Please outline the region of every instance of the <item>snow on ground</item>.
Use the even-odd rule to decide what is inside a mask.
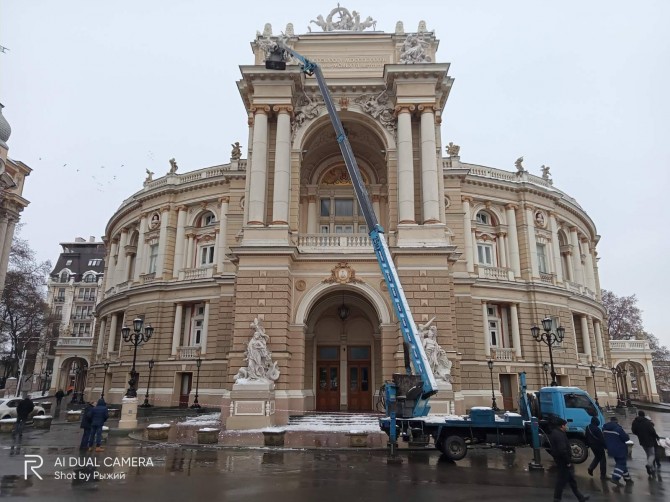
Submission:
[[[212,414],[207,414],[191,417],[187,420],[178,423],[177,425],[182,426],[197,426],[214,425],[220,423],[221,413],[210,413]]]

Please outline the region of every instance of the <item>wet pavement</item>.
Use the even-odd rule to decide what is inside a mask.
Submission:
[[[514,454],[494,450],[473,450],[459,463],[448,462],[433,448],[402,451],[403,464],[387,465],[386,451],[379,449],[326,449],[186,447],[171,443],[155,444],[135,441],[125,436],[110,436],[105,452],[80,455],[78,448],[80,433],[79,425],[56,422],[48,432],[28,428],[20,442],[13,444],[10,434],[0,435],[0,497],[18,496],[28,500],[120,500],[130,497],[150,501],[214,499],[236,501],[375,501],[481,501],[492,500],[539,501],[552,500],[555,470],[549,469],[543,473],[529,473],[526,467],[533,453],[528,449],[518,449]],[[629,466],[635,485],[620,489],[587,474],[585,463],[575,467],[579,486],[594,501],[670,501],[670,463],[664,460],[662,469],[667,473],[667,478],[647,480],[642,451],[636,444]],[[659,435],[670,435],[670,414],[653,414]],[[24,479],[25,455],[41,455],[42,465]],[[546,468],[551,467],[551,459],[543,451],[542,460]],[[632,417],[619,418],[627,431]],[[565,491],[564,500],[575,500],[570,491]],[[613,461],[608,459],[608,472],[612,471]]]

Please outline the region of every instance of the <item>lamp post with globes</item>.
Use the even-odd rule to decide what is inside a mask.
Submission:
[[[492,398],[492,409],[497,412],[499,409],[497,406],[494,390],[493,379],[493,368],[494,364],[492,360],[488,360],[487,364],[490,371],[491,386]]]
[[[133,345],[134,349],[133,360],[131,372],[131,377],[129,381],[129,387],[125,396],[129,398],[137,398],[137,384],[136,361],[137,347],[140,345],[149,341],[153,334],[154,329],[150,324],[143,328],[144,320],[138,317],[133,322],[133,332],[131,333],[130,327],[124,326],[121,330],[124,341]]]
[[[589,368],[591,372],[593,377],[594,391],[594,395],[595,401],[597,406],[600,407],[598,400],[597,390],[596,381],[595,375],[596,369],[595,365],[591,364]]]
[[[547,386],[549,385],[548,380],[549,362],[548,364],[545,360],[542,365],[545,376],[545,386]]]
[[[101,393],[101,399],[104,399],[105,388],[108,369],[110,365],[111,364],[107,361],[102,365],[104,366],[103,381]]]
[[[192,409],[197,409],[201,408],[201,406],[198,401],[199,383],[199,374],[202,361],[199,355],[196,361],[197,372],[196,383],[196,389],[195,398],[193,403],[191,406]]]
[[[565,334],[565,329],[561,327],[556,328],[556,333],[551,332],[552,324],[552,318],[547,317],[542,320],[543,334],[538,326],[534,326],[530,329],[534,340],[539,343],[540,342],[544,343],[548,346],[550,359],[551,377],[552,377],[551,386],[557,386],[556,374],[553,359],[552,346],[563,341]]]
[[[152,370],[154,366],[155,362],[153,359],[150,359],[148,363],[149,369],[149,374],[147,384],[147,390],[145,396],[144,403],[139,407],[147,408],[153,406],[149,403],[148,398],[149,398],[150,386]]]

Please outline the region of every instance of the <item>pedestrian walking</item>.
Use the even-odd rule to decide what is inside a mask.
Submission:
[[[633,483],[627,468],[627,460],[628,448],[626,442],[630,440],[628,435],[618,423],[618,419],[614,416],[610,420],[603,428],[603,434],[608,455],[614,458],[615,462],[615,467],[611,478],[611,482],[620,487],[622,486],[620,480],[623,478],[626,483]]]
[[[90,410],[91,418],[91,427],[88,445],[89,447],[89,451],[92,451],[94,440],[96,444],[95,452],[99,452],[104,451],[104,449],[101,445],[102,441],[102,428],[109,416],[106,404],[103,398],[100,398],[97,402],[96,406]]]
[[[21,439],[22,435],[24,426],[35,406],[33,402],[30,398],[27,393],[24,393],[23,398],[18,404],[16,410],[17,414],[15,427],[13,433],[13,438],[20,437]]]
[[[80,450],[87,450],[91,432],[92,415],[91,412],[94,406],[92,402],[88,402],[82,411],[82,415],[80,424],[80,428],[84,430],[82,436],[80,443]]]
[[[62,400],[65,395],[64,391],[61,389],[59,389],[56,393],[55,395],[56,399],[56,406],[58,409],[61,405]]]
[[[549,438],[551,445],[551,453],[558,467],[558,475],[555,486],[554,493],[554,502],[559,502],[562,497],[562,493],[567,483],[579,502],[587,501],[591,495],[584,495],[579,491],[574,474],[574,467],[571,461],[571,452],[566,432],[567,428],[567,421],[558,417],[556,425],[550,434]]]
[[[586,430],[586,442],[593,452],[594,458],[587,470],[589,475],[592,476],[594,471],[599,464],[600,466],[600,479],[607,479],[607,469],[605,449],[605,440],[602,432],[599,427],[600,423],[598,417],[592,417],[591,423]]]
[[[637,435],[639,443],[645,452],[647,460],[646,467],[647,473],[650,478],[654,477],[656,464],[656,454],[655,450],[660,438],[656,432],[653,422],[646,416],[644,411],[640,410],[637,416],[632,423],[631,430],[633,434]]]

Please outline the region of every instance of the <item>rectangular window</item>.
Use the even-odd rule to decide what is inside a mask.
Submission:
[[[158,244],[152,244],[150,247],[149,262],[149,266],[148,273],[154,273],[156,272],[158,252]]]
[[[331,346],[318,346],[318,360],[339,360],[339,348]]]
[[[56,299],[56,301],[64,301],[65,297],[65,289],[63,288],[59,288],[58,293]]]
[[[492,266],[494,265],[493,256],[493,246],[490,244],[482,244],[478,243],[477,245],[478,257],[478,261],[480,265]]]
[[[326,234],[330,233],[330,229],[329,225],[320,225],[320,233],[322,234]]]
[[[498,347],[499,343],[499,321],[495,320],[489,320],[488,322],[490,338],[490,345],[493,347]]]
[[[330,199],[320,199],[320,216],[325,217],[326,217],[330,216]]]
[[[335,217],[348,217],[353,216],[353,199],[335,199]]]
[[[200,254],[200,265],[203,266],[209,265],[214,263],[214,248],[215,250],[214,244],[210,246],[205,246],[201,247]]]
[[[544,273],[548,273],[546,254],[546,248],[545,244],[538,243],[536,246],[537,250],[538,266],[539,272]]]
[[[90,259],[88,263],[88,266],[100,266],[102,261],[102,259]]]
[[[352,234],[353,232],[353,225],[335,225],[335,233],[338,234]]]
[[[358,228],[358,233],[364,234],[368,235],[369,234],[367,225],[360,225],[359,223]]]

